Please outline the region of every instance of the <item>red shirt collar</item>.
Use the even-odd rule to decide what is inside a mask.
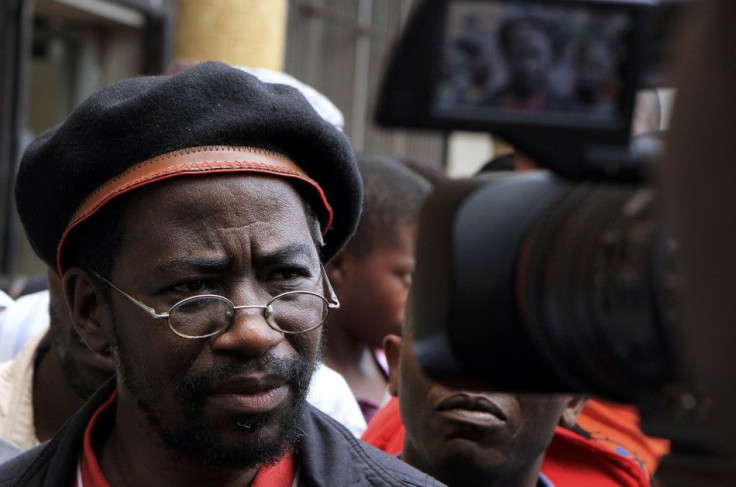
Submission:
[[[73,483],[73,487],[110,487],[102,472],[97,458],[92,446],[92,438],[102,418],[109,413],[110,408],[116,403],[118,392],[116,388],[108,400],[95,412],[86,428],[83,441],[83,447],[78,464],[76,476]],[[292,452],[288,451],[278,462],[262,467],[258,472],[250,487],[291,487],[296,477],[297,471],[297,462]]]

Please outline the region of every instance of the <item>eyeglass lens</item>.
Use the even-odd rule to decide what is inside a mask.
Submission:
[[[210,296],[206,297],[196,297],[183,301],[171,310],[169,318],[170,326],[181,334],[194,337],[210,335],[227,328],[233,322],[235,311],[231,303],[224,298]],[[302,292],[295,292],[286,294],[272,301],[265,311],[265,316],[269,326],[277,330],[289,333],[302,333],[318,327],[325,319],[329,310],[327,301],[319,295]]]

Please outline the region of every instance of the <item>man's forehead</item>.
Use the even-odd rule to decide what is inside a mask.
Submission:
[[[279,179],[262,176],[241,176],[214,175],[206,177],[181,178],[143,188],[139,194],[129,199],[121,223],[125,237],[121,250],[122,254],[140,255],[141,259],[158,261],[157,269],[168,270],[185,268],[212,269],[229,266],[241,258],[275,261],[279,259],[315,256],[316,252],[302,198],[290,184]]]
[[[125,218],[138,218],[142,216],[158,217],[162,224],[173,219],[179,224],[187,221],[204,225],[212,223],[204,218],[210,215],[229,212],[236,217],[243,217],[247,215],[254,217],[266,217],[271,214],[278,213],[291,218],[300,217],[304,214],[305,199],[290,182],[284,179],[256,174],[209,174],[174,178],[140,188],[133,193],[127,196]]]
[[[166,257],[156,260],[152,270],[152,275],[175,275],[185,272],[216,273],[231,271],[245,263],[250,267],[268,267],[290,262],[308,262],[315,253],[314,244],[296,241],[274,246],[270,249],[266,247],[254,249],[247,262],[230,253],[213,251],[199,253],[194,255],[188,254],[184,255],[172,253]]]
[[[126,216],[149,216],[153,219],[160,215],[160,222],[165,223],[167,217],[174,220],[179,224],[191,222],[210,226],[213,222],[205,218],[215,215],[223,218],[232,217],[239,223],[244,219],[256,219],[272,220],[275,214],[291,220],[298,220],[304,217],[305,200],[292,184],[280,178],[256,175],[209,175],[205,176],[177,178],[143,188],[128,200]]]
[[[212,200],[212,193],[222,193],[229,192],[232,196],[241,198],[250,202],[262,200],[271,195],[282,193],[293,193],[300,200],[304,199],[292,183],[284,178],[256,173],[240,173],[226,174],[210,174],[179,177],[151,184],[138,190],[140,195],[150,195],[161,200],[170,199],[176,201],[190,202],[194,201],[203,206],[209,205]]]

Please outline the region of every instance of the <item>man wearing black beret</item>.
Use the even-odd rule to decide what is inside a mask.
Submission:
[[[174,76],[135,78],[118,82],[90,97],[62,124],[41,135],[25,152],[16,181],[16,204],[34,250],[62,276],[67,304],[80,335],[93,351],[111,350],[116,364],[115,378],[98,391],[52,440],[0,466],[0,485],[79,486],[204,485],[247,486],[438,485],[436,481],[358,441],[340,425],[305,403],[304,396],[320,352],[321,328],[329,311],[339,305],[322,266],[341,248],[356,227],[361,205],[361,185],[350,146],[342,133],[317,115],[298,91],[287,86],[264,83],[239,70],[217,63],[203,63]]]

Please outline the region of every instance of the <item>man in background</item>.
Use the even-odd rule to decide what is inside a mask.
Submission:
[[[420,368],[412,349],[412,324],[409,320],[402,337],[391,335],[385,338],[384,345],[390,369],[390,392],[394,396],[376,415],[363,436],[363,440],[391,454],[398,454],[406,462],[451,486],[535,487],[540,486],[575,487],[589,485],[599,487],[646,487],[650,484],[646,472],[632,459],[591,438],[589,434],[578,426],[578,417],[586,402],[583,397],[571,395],[550,395],[510,394],[486,391],[454,389],[433,380]]]
[[[48,319],[49,327],[47,332],[39,334],[28,342],[14,359],[0,364],[0,438],[22,450],[27,450],[51,438],[67,419],[73,415],[96,390],[113,375],[114,365],[110,351],[95,353],[88,348],[74,328],[67,309],[60,278],[49,270],[48,274],[49,294]]]
[[[406,429],[401,458],[411,465],[431,475],[449,486],[486,487],[514,486],[519,487],[551,486],[549,479],[540,471],[545,453],[558,424],[571,428],[575,425],[577,415],[585,402],[581,397],[565,395],[555,396],[494,393],[450,389],[430,379],[418,364],[412,350],[411,332],[407,331],[403,338],[393,335],[386,338],[385,347],[390,369],[390,390],[392,395],[399,397],[401,416]]]

